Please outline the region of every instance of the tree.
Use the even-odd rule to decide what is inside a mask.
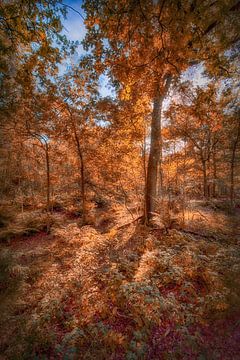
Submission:
[[[170,79],[174,79],[193,62],[206,61],[210,64],[218,63],[219,67],[223,62],[222,50],[226,50],[230,44],[236,40],[236,26],[237,22],[236,11],[238,7],[234,1],[209,2],[186,1],[182,2],[178,1],[147,1],[143,3],[139,1],[100,1],[86,0],[83,5],[87,15],[86,22],[88,31],[85,41],[86,50],[91,48],[95,63],[96,72],[100,73],[107,69],[112,79],[119,84],[118,87],[126,87],[130,90],[135,91],[137,82],[139,97],[142,92],[147,92],[153,104],[150,154],[148,162],[148,171],[145,202],[146,212],[146,223],[150,222],[153,212],[156,193],[158,170],[161,148],[161,107],[170,84]],[[226,34],[224,26],[229,22],[233,25],[231,33]],[[224,41],[221,40],[224,34]]]
[[[45,106],[46,94],[56,91],[53,79],[58,71],[58,65],[61,61],[69,52],[74,50],[75,44],[68,41],[66,37],[61,34],[62,28],[61,17],[66,16],[66,8],[61,1],[16,1],[4,1],[0,7],[0,42],[1,46],[0,59],[0,67],[1,71],[0,86],[1,91],[0,100],[0,123],[2,135],[8,137],[8,132],[11,131],[21,144],[29,137],[35,137],[45,149],[46,157],[50,156],[48,150],[49,146],[45,131],[50,129],[48,125],[43,132],[39,131],[41,121],[44,128],[47,120],[42,115],[47,112]],[[50,195],[50,178],[48,175],[48,195],[47,206],[49,209]],[[3,148],[6,145],[7,140],[2,143]]]
[[[51,86],[50,76],[54,76],[58,70],[58,65],[63,58],[69,53],[69,50],[73,50],[75,45],[69,42],[66,37],[61,34],[62,27],[61,18],[66,15],[66,6],[62,5],[61,1],[30,1],[24,0],[19,2],[14,0],[10,2],[6,1],[1,4],[0,13],[0,41],[1,45],[0,64],[2,74],[0,83],[1,89],[1,110],[7,112],[16,109],[18,105],[18,101],[23,97],[30,96],[34,88],[42,89],[47,86]]]
[[[208,168],[210,165],[210,160],[213,160],[213,177],[215,182],[216,176],[216,147],[219,142],[222,135],[222,129],[223,115],[220,110],[221,108],[217,101],[217,90],[211,85],[206,89],[197,88],[195,94],[190,96],[190,102],[186,105],[186,97],[184,104],[176,104],[171,106],[167,112],[167,115],[171,122],[171,131],[173,136],[178,136],[183,141],[188,140],[192,146],[191,145],[192,151],[200,162],[203,179],[203,197],[209,197],[208,176]]]
[[[83,139],[86,135],[86,128],[91,125],[94,109],[94,102],[98,94],[97,91],[96,80],[91,75],[89,71],[83,67],[73,69],[67,74],[66,74],[59,85],[59,99],[56,103],[57,107],[57,112],[60,113],[60,120],[58,123],[58,129],[60,129],[60,135],[63,134],[68,137],[72,138],[73,142],[74,142],[79,164],[80,191],[82,206],[82,220],[83,224],[86,223],[87,212],[86,209],[86,172],[84,148],[84,141]]]
[[[224,113],[225,117],[224,125],[225,137],[225,146],[229,152],[230,172],[230,202],[232,209],[234,204],[235,178],[235,173],[237,169],[237,165],[240,136],[239,104],[239,75],[238,48],[236,45],[232,50],[229,55],[231,62],[231,66],[227,75],[224,80],[225,80],[225,85],[224,90],[222,94],[222,102],[225,109]]]

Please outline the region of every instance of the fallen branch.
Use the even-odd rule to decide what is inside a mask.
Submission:
[[[129,222],[118,227],[117,228],[118,231],[120,229],[126,227],[140,220],[141,218],[142,220],[144,216],[142,215],[133,220]]]
[[[201,216],[205,219],[207,220],[205,221],[209,221],[210,220],[199,211],[197,210],[196,212],[200,214],[200,216]]]
[[[208,239],[218,240],[217,239],[217,237],[213,235],[207,235],[200,233],[194,231],[181,229],[182,230],[177,230],[180,232],[181,232],[197,236],[202,237]]]

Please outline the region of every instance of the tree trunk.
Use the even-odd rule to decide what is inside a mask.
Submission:
[[[158,169],[159,175],[158,173],[159,177],[158,192],[158,197],[161,198],[163,197],[163,178],[162,161],[162,145],[160,148],[160,152],[159,167],[159,171]],[[162,140],[161,141],[162,143]]]
[[[144,130],[144,134],[142,150],[143,164],[144,183],[144,189],[145,193],[144,194],[144,198],[146,198],[146,191],[147,175],[146,158],[146,127]],[[146,201],[144,204],[144,213],[143,217],[145,222],[147,218],[146,213]]]
[[[80,185],[82,202],[82,223],[85,224],[86,222],[86,205],[85,196],[86,198],[85,191],[85,172],[83,156],[78,135],[77,136],[75,125],[74,127],[74,135],[76,143],[78,156],[79,158],[80,176],[81,177],[80,181]]]
[[[202,162],[203,178],[203,194],[205,198],[208,198],[208,190],[207,177],[207,173],[206,162],[204,159]]]
[[[46,166],[47,182],[47,212],[49,212],[50,208],[50,169],[49,152],[49,147],[47,141],[45,144]]]
[[[82,150],[81,147],[78,135],[74,118],[71,110],[69,106],[67,104],[67,109],[69,113],[75,141],[76,143],[77,152],[79,161],[80,177],[80,188],[82,203],[82,224],[84,225],[86,222],[86,203],[85,184],[85,167]]]
[[[230,173],[230,201],[231,207],[233,207],[234,199],[234,174],[235,166],[236,152],[238,143],[240,136],[240,119],[238,123],[237,135],[233,144],[231,160]]]
[[[158,176],[157,195],[160,200],[163,196],[163,178],[162,161],[162,151],[163,147],[162,138],[162,131],[161,114],[161,108],[160,111],[160,116],[159,133],[159,154],[158,171]],[[161,105],[162,107],[162,104]]]
[[[212,156],[213,166],[213,180],[212,193],[212,197],[215,198],[216,196],[216,188],[217,174],[217,170],[216,153],[216,147],[214,147]]]
[[[152,214],[154,211],[157,192],[157,187],[158,169],[160,160],[161,150],[161,118],[162,104],[165,97],[170,86],[171,80],[171,76],[167,76],[162,93],[158,84],[155,91],[155,95],[153,104],[153,108],[151,126],[151,141],[149,158],[148,162],[148,166],[146,186],[146,196],[145,200],[146,216],[145,222],[148,224],[151,222]]]

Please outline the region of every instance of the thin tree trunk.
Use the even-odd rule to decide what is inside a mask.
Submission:
[[[240,119],[238,123],[237,135],[233,144],[231,160],[230,173],[230,201],[231,207],[233,207],[234,199],[234,185],[235,187],[234,180],[234,174],[235,166],[236,152],[238,143],[240,136]]]
[[[212,195],[214,199],[216,196],[216,187],[217,175],[217,171],[216,154],[216,148],[214,147],[212,156],[213,166],[213,180]]]
[[[156,86],[155,96],[153,104],[153,109],[151,125],[151,141],[149,158],[148,162],[148,166],[146,188],[146,196],[145,200],[146,204],[146,223],[148,224],[151,222],[152,214],[154,211],[157,192],[157,188],[158,168],[160,160],[161,150],[161,114],[163,101],[165,97],[170,86],[171,80],[171,76],[167,76],[163,91],[161,93],[159,85]]]
[[[159,138],[160,147],[160,151],[158,167],[158,178],[159,176],[158,185],[158,197],[161,198],[162,198],[163,194],[163,177],[162,160],[162,152],[163,148],[162,137],[162,128],[161,119],[160,121]],[[160,115],[161,117],[161,114]]]
[[[82,201],[82,221],[84,225],[86,222],[86,205],[85,196],[86,198],[85,191],[85,170],[83,156],[81,148],[79,139],[76,132],[75,125],[74,128],[74,135],[77,147],[77,151],[79,158],[80,173],[81,179],[80,185]]]
[[[175,184],[175,192],[177,195],[179,187],[178,183],[179,185],[178,176],[178,156],[176,156],[176,145],[174,140],[173,156],[173,157],[176,162],[176,169]]]
[[[206,161],[204,160],[202,160],[202,164],[203,176],[203,194],[205,198],[208,198],[208,193],[207,178],[207,174]]]
[[[185,226],[185,221],[186,203],[186,161],[187,157],[186,146],[186,140],[184,137],[184,158],[183,163],[184,167],[183,168],[183,181],[182,198],[182,225]]]
[[[83,153],[81,147],[76,127],[74,120],[73,115],[69,106],[67,104],[67,109],[69,113],[71,119],[71,123],[74,135],[74,139],[75,139],[78,157],[79,161],[80,175],[80,188],[82,203],[82,220],[83,226],[86,222],[86,200],[85,181],[85,166],[83,157]]]
[[[50,165],[49,150],[49,146],[46,140],[45,142],[45,146],[46,164],[47,182],[47,229],[46,229],[48,234],[49,233],[51,224],[50,211],[50,175]]]
[[[146,127],[144,130],[144,134],[142,150],[143,160],[143,166],[144,182],[144,189],[145,193],[144,194],[146,199],[146,191],[147,175],[146,158]],[[145,222],[147,218],[146,213],[146,203],[144,200],[144,220]]]
[[[49,151],[49,147],[46,141],[45,146],[46,163],[47,185],[47,212],[49,212],[50,208],[50,168]]]

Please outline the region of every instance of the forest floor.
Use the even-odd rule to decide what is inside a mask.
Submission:
[[[109,221],[106,215],[102,218],[103,210],[98,210],[99,221],[98,226],[88,226],[79,227],[77,219],[64,212],[54,213],[50,234],[42,230],[30,236],[16,236],[1,245],[0,309],[1,313],[0,346],[0,359],[128,359],[190,359],[218,359],[239,360],[240,347],[240,214],[228,215],[221,211],[198,206],[186,214],[186,221],[184,229],[164,231],[158,228],[150,229],[134,222],[125,226],[118,226],[131,221],[120,206],[115,208],[114,214]]]

